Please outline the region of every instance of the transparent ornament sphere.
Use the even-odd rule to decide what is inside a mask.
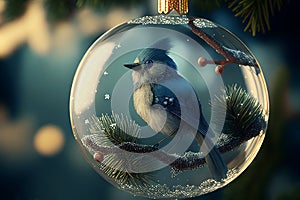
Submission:
[[[238,177],[251,163],[257,154],[263,142],[268,121],[269,103],[266,85],[260,65],[252,53],[236,36],[218,25],[205,19],[182,16],[166,16],[162,15],[138,18],[111,29],[99,38],[89,49],[82,60],[74,77],[70,100],[70,114],[72,127],[76,140],[90,165],[104,178],[113,185],[132,194],[152,198],[182,198],[199,196],[216,190],[226,185]]]

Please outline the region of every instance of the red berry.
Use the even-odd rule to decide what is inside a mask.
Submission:
[[[198,65],[202,67],[206,66],[208,63],[207,64],[207,59],[204,57],[200,57],[198,60]]]
[[[101,163],[104,159],[104,155],[102,153],[98,152],[96,152],[93,156],[95,161],[96,161]]]
[[[215,69],[216,74],[218,75],[222,75],[224,72],[224,66],[222,65],[218,65]]]

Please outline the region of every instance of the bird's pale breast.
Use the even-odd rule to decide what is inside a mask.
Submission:
[[[152,89],[150,84],[146,84],[135,90],[134,95],[134,104],[136,111],[141,117],[154,131],[163,133],[169,135],[173,135],[177,130],[180,122],[179,118],[171,113],[168,113],[164,107],[158,104],[153,104],[154,97],[153,94]]]
[[[141,88],[136,89],[133,96],[134,100],[134,106],[136,110],[136,111],[142,118],[144,120],[148,123],[150,117],[149,114],[149,110],[152,104],[153,98],[153,94],[151,90],[151,86],[149,84],[145,84],[140,87]]]

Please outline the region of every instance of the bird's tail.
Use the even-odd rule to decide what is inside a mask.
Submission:
[[[212,175],[215,180],[220,181],[223,179],[227,178],[227,172],[228,170],[226,165],[223,160],[219,151],[210,140],[209,138],[206,139],[204,143],[202,134],[198,132],[196,135],[196,139],[199,145],[205,148],[205,152],[208,151],[209,151],[205,159],[209,169]]]

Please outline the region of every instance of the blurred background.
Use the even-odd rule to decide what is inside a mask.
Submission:
[[[105,31],[121,23],[140,16],[157,14],[157,0],[110,1],[40,0],[0,0],[0,185],[1,199],[33,200],[64,199],[85,199],[94,200],[135,199],[140,200],[145,198],[133,196],[117,189],[100,177],[85,160],[76,143],[71,130],[69,116],[69,97],[73,77],[80,61],[88,47]],[[242,175],[226,187],[207,195],[192,199],[300,199],[300,165],[298,160],[300,152],[300,81],[300,67],[297,59],[299,51],[299,19],[300,1],[284,1],[280,10],[275,12],[275,16],[270,19],[271,30],[263,34],[258,32],[254,38],[251,33],[243,31],[245,25],[224,3],[211,8],[203,2],[203,7],[200,0],[193,8],[194,0],[190,0],[190,15],[207,18],[223,26],[238,36],[250,48],[261,64],[269,88],[271,108],[269,128],[263,146],[256,159]]]

